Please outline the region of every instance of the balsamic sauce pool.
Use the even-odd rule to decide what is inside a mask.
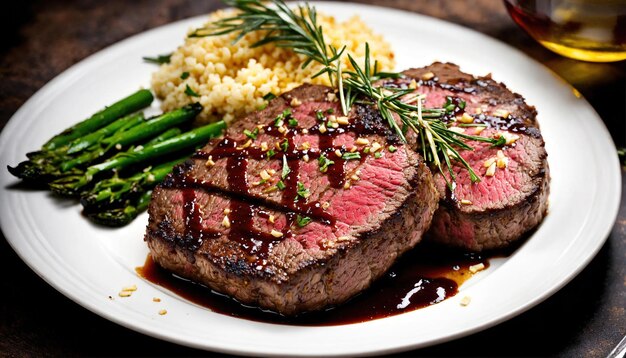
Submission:
[[[226,296],[217,293],[204,286],[179,277],[163,269],[148,256],[144,266],[136,268],[137,273],[146,280],[165,288],[190,301],[215,312],[239,318],[269,323],[310,326],[328,326],[358,323],[383,318],[411,311],[438,303],[456,294],[460,285],[472,276],[469,266],[483,263],[486,269],[489,264],[488,257],[477,254],[445,251],[427,246],[420,246],[405,255],[382,277],[368,289],[342,305],[317,312],[305,313],[295,317],[286,317],[275,313],[244,305]]]

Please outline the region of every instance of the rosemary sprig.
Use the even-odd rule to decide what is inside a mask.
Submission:
[[[477,182],[481,180],[460,155],[457,148],[464,150],[473,150],[464,140],[484,141],[497,146],[500,142],[496,139],[468,135],[451,131],[442,119],[446,112],[446,108],[423,108],[422,103],[424,96],[415,94],[413,89],[388,88],[374,84],[383,79],[403,77],[400,73],[378,71],[378,62],[371,66],[369,44],[365,44],[365,60],[362,68],[348,53],[348,58],[353,70],[343,69],[341,63],[346,47],[339,49],[325,43],[322,27],[318,25],[316,9],[307,3],[297,6],[297,10],[293,11],[281,0],[222,0],[226,4],[240,11],[233,16],[218,20],[191,33],[189,37],[217,36],[233,33],[238,34],[232,42],[237,42],[246,34],[253,31],[266,31],[266,36],[251,46],[256,47],[271,43],[279,47],[290,48],[296,53],[305,55],[307,59],[301,66],[305,68],[314,61],[322,65],[322,69],[312,77],[327,75],[331,84],[338,89],[339,97],[344,115],[348,114],[353,104],[358,101],[375,105],[383,118],[402,141],[407,142],[402,126],[411,130],[417,135],[425,161],[434,164],[443,175],[442,163],[446,164],[451,180],[455,179],[451,163],[452,159],[460,162],[468,171],[473,182]],[[401,119],[399,124],[394,115]]]

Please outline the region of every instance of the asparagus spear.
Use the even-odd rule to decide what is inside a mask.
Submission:
[[[116,175],[112,178],[98,182],[88,193],[82,196],[80,201],[83,206],[85,215],[98,224],[115,227],[125,225],[131,222],[138,214],[146,209],[149,203],[153,187],[162,181],[175,165],[184,161],[188,156],[165,163],[136,174],[128,178],[121,179]],[[173,128],[150,141],[145,145],[150,145],[158,143],[181,134],[181,129]]]
[[[121,117],[139,110],[150,105],[154,98],[149,90],[142,89],[127,97],[98,112],[87,119],[67,129],[54,137],[44,144],[43,150],[53,150],[63,146],[108,124]]]
[[[225,127],[225,123],[222,121],[194,129],[190,131],[164,141],[118,154],[104,162],[88,167],[83,175],[72,175],[58,179],[49,184],[51,189],[56,193],[67,196],[74,196],[80,193],[93,179],[97,175],[115,170],[119,171],[132,165],[144,161],[156,158],[166,154],[193,148],[214,136],[218,136]]]
[[[69,144],[66,153],[71,154],[77,153],[95,145],[105,138],[113,135],[118,132],[123,132],[142,123],[145,119],[143,113],[139,113],[124,117],[96,131],[74,141]]]
[[[79,175],[84,172],[76,168],[73,168],[65,172],[61,172],[57,164],[49,161],[34,162],[36,161],[27,160],[19,163],[16,167],[7,166],[8,171],[13,175],[32,184],[44,185],[58,178],[68,175]],[[61,161],[68,158],[64,156],[57,158]]]
[[[132,221],[137,215],[148,208],[153,190],[149,190],[142,193],[136,201],[125,206],[99,211],[85,213],[90,219],[99,224],[108,226],[117,227],[126,225]]]
[[[113,148],[121,148],[135,143],[139,143],[144,140],[153,137],[169,128],[179,125],[192,119],[202,110],[202,106],[198,103],[194,103],[156,117],[142,123],[126,131],[117,133],[102,140],[99,145],[73,159],[63,162],[60,167],[63,173],[73,168],[86,165],[93,162],[97,159],[102,157]]]
[[[198,103],[194,103],[172,111],[162,114],[147,121],[136,127],[132,128],[126,132],[117,134],[103,140],[103,144],[125,146],[134,143],[153,137],[156,133],[160,133],[170,128],[184,123],[192,119],[202,111],[203,107]]]
[[[27,156],[29,160],[19,163],[16,167],[7,166],[10,173],[19,178],[33,182],[46,183],[65,174],[59,168],[63,163],[70,162],[75,159],[69,154],[74,154],[94,145],[103,138],[112,134],[118,131],[123,131],[142,122],[144,118],[142,114],[134,114],[120,119],[94,132],[89,134],[55,150],[47,150],[43,149],[39,151],[28,153]],[[73,172],[78,175],[78,170]]]
[[[160,183],[176,164],[183,162],[188,157],[184,157],[165,163],[161,164],[127,178],[120,178],[116,175],[111,178],[103,180],[97,183],[92,190],[81,196],[81,203],[86,211],[93,211],[99,208],[115,206],[123,206],[125,202],[135,200],[137,195],[153,188],[156,184]]]
[[[183,132],[181,129],[177,127],[173,127],[175,128],[171,128],[163,133],[147,142],[145,145],[152,145],[163,141],[179,135]]]

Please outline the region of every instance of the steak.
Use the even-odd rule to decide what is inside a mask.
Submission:
[[[453,113],[446,119],[457,130],[467,134],[490,138],[500,138],[505,141],[505,145],[495,147],[488,143],[476,141],[467,141],[473,150],[458,151],[479,177],[480,182],[472,183],[469,174],[458,161],[454,161],[451,169],[456,179],[452,185],[449,175],[444,175],[433,169],[437,189],[440,194],[440,203],[433,219],[432,225],[426,236],[428,240],[455,247],[476,251],[503,248],[518,240],[538,225],[547,213],[550,177],[547,156],[537,120],[535,108],[527,104],[521,95],[511,92],[504,84],[494,81],[490,76],[477,77],[461,72],[458,66],[450,63],[435,63],[430,66],[404,71],[405,78],[385,85],[405,87],[412,86],[426,96],[424,106],[428,108],[454,107]]]
[[[349,117],[344,117],[332,89],[323,86],[303,85],[272,100],[266,108],[242,118],[229,127],[224,137],[212,140],[189,160],[175,169],[153,192],[145,238],[154,260],[164,268],[230,296],[242,303],[288,315],[317,310],[342,303],[366,288],[386,271],[398,257],[418,243],[429,226],[439,198],[431,173],[419,154],[401,143],[375,109],[365,105],[355,105]]]

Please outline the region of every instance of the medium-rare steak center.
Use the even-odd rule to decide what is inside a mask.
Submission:
[[[266,109],[256,112],[234,123],[223,138],[211,141],[186,163],[180,166],[155,190],[149,210],[150,218],[145,238],[156,262],[177,274],[205,284],[242,302],[290,315],[338,304],[366,288],[386,271],[399,255],[416,245],[430,224],[438,199],[432,176],[419,155],[401,143],[389,129],[375,109],[364,105],[355,105],[348,117],[343,117],[334,93],[328,87],[304,85],[273,100]]]
[[[458,66],[448,63],[435,63],[430,66],[404,71],[404,78],[390,82],[384,85],[407,88],[412,85],[418,92],[425,95],[424,106],[428,108],[449,108],[454,110],[444,119],[452,131],[485,138],[499,138],[502,142],[497,146],[472,140],[466,142],[472,149],[458,152],[479,177],[480,182],[472,182],[468,172],[458,161],[453,161],[451,166],[455,179],[451,186],[446,185],[446,174],[448,182],[452,182],[445,169],[444,174],[434,171],[435,182],[441,198],[440,205],[434,216],[432,226],[427,235],[429,239],[451,246],[477,251],[507,247],[533,229],[542,221],[547,212],[550,176],[546,150],[536,117],[537,113],[534,107],[527,104],[521,95],[511,92],[504,84],[496,82],[489,76],[477,77],[461,72]]]

